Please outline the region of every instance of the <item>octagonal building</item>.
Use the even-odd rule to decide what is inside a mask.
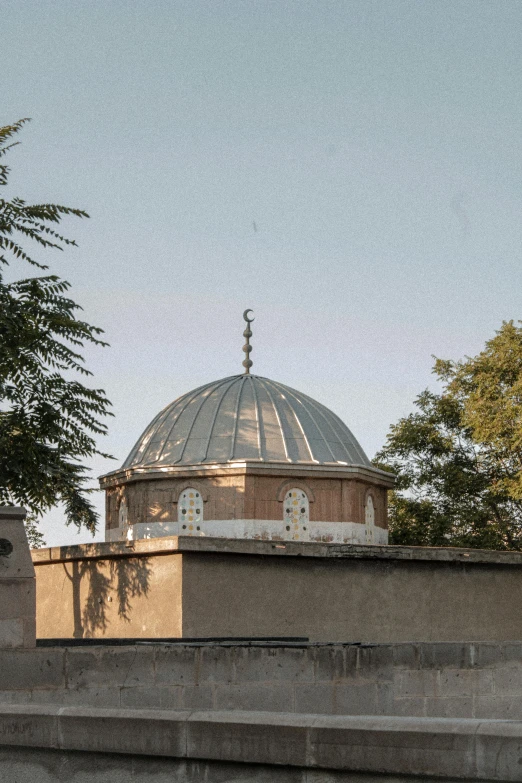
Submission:
[[[247,353],[246,373],[211,382],[179,397],[156,416],[134,446],[121,468],[100,478],[101,487],[106,490],[106,541],[180,535],[257,539],[277,541],[306,541],[369,544],[387,544],[387,490],[393,486],[393,475],[373,467],[354,435],[336,414],[304,393],[263,377],[250,374]]]

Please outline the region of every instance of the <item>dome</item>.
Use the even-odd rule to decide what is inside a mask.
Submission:
[[[132,450],[122,468],[157,468],[242,461],[284,462],[294,464],[355,465],[370,466],[370,462],[356,439],[339,417],[323,405],[304,394],[281,384],[260,376],[244,374],[228,377],[202,386],[180,397],[160,412],[147,428]]]

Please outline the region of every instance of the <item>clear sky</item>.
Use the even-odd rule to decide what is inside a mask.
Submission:
[[[52,201],[87,209],[90,221],[69,221],[66,227],[81,247],[46,256],[52,270],[71,281],[73,297],[84,306],[86,319],[104,328],[111,348],[85,351],[88,364],[114,404],[109,436],[100,445],[118,461],[96,461],[94,475],[118,467],[150,419],[169,401],[202,383],[242,371],[243,309],[254,309],[253,371],[299,389],[326,404],[345,420],[371,457],[383,443],[390,424],[411,410],[415,396],[432,381],[432,354],[453,359],[477,352],[503,320],[521,317],[522,163],[522,2],[516,0],[146,0],[7,0],[2,9],[0,123],[32,117],[10,159],[13,172],[8,193],[39,202]],[[43,528],[49,545],[88,539],[65,527],[59,509],[46,518]]]

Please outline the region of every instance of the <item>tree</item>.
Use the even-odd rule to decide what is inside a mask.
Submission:
[[[500,549],[522,549],[522,327],[506,321],[479,355],[456,362],[436,359],[433,371],[443,386],[441,394],[425,390],[416,400],[417,411],[392,426],[385,445],[376,457],[377,463],[397,473],[397,487],[390,502],[390,528],[392,543],[431,546],[463,546]]]
[[[42,514],[61,501],[65,505],[65,523],[85,527],[94,534],[98,516],[89,498],[88,471],[81,462],[96,455],[108,456],[97,450],[95,438],[106,433],[106,426],[99,420],[109,414],[110,404],[103,390],[90,388],[80,383],[79,376],[90,376],[80,352],[84,344],[107,345],[99,338],[103,331],[77,318],[80,306],[66,296],[70,284],[54,275],[27,278],[8,283],[0,271],[0,504],[23,504],[30,513],[28,532],[34,544],[42,543],[34,523]],[[60,234],[55,228],[66,216],[89,217],[84,211],[53,204],[31,205],[19,198],[0,200],[0,262],[4,267],[21,262],[46,271],[49,267],[34,259],[20,244],[27,240],[40,249],[63,249],[76,243]],[[27,120],[22,120],[0,129],[0,185],[8,185],[9,168],[1,160],[16,143],[11,141]]]

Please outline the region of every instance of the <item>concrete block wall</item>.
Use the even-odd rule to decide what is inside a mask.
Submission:
[[[33,650],[0,650],[0,702],[98,707],[156,709],[248,710],[305,714],[401,716],[522,720],[522,642],[502,643],[424,643],[377,645],[320,644],[292,645],[191,644],[37,648]]]

